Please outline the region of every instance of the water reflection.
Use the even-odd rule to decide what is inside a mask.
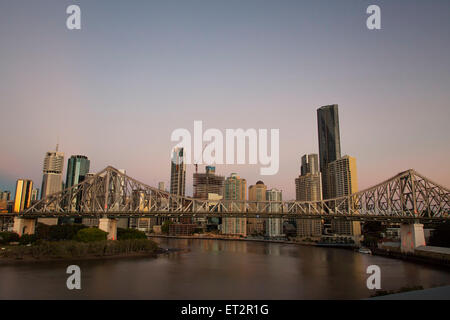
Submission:
[[[381,257],[364,255],[348,250],[310,247],[286,244],[234,241],[179,239],[159,239],[160,245],[167,248],[181,248],[185,251],[161,255],[156,258],[133,258],[91,261],[44,263],[0,267],[0,299],[201,299],[349,299],[369,297],[372,292],[366,288],[366,270],[369,265],[375,264],[380,266],[382,271],[382,288],[387,290],[398,289],[404,286],[421,285],[425,287],[450,284],[450,273],[436,268]],[[68,264],[78,264],[82,271],[82,291],[69,291],[65,285],[67,277],[65,271]]]

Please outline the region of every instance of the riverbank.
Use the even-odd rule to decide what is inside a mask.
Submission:
[[[0,265],[8,264],[40,262],[61,261],[75,261],[86,260],[113,259],[131,257],[155,257],[159,254],[163,254],[179,250],[173,249],[161,249],[154,241],[147,239],[128,239],[130,240],[102,241],[96,241],[87,243],[83,243],[72,241],[49,242],[45,241],[37,244],[24,246],[25,245],[15,245],[2,247],[0,253]]]
[[[432,265],[445,268],[446,269],[450,269],[450,261],[448,260],[441,259],[430,257],[418,255],[413,253],[407,254],[395,251],[392,251],[375,248],[371,249],[373,255],[376,255],[396,259],[398,259],[419,264],[423,264]]]
[[[234,241],[257,242],[275,243],[284,244],[293,244],[311,246],[317,246],[317,244],[313,242],[300,242],[284,240],[279,240],[259,239],[239,238],[219,237],[197,236],[179,236],[161,235],[147,234],[147,237],[152,238],[185,239],[209,240]]]

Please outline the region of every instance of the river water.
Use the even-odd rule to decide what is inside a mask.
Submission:
[[[365,255],[348,250],[275,243],[209,240],[179,239],[156,239],[161,247],[187,249],[181,252],[175,252],[160,255],[155,258],[130,258],[66,262],[47,262],[7,265],[0,266],[0,299],[354,299],[367,298],[374,292],[367,289],[366,281],[369,276],[366,272],[368,265],[378,265],[381,269],[381,285],[383,290],[395,290],[405,286],[421,285],[425,288],[433,286],[450,285],[450,271],[430,266],[376,256]],[[81,290],[68,290],[66,286],[67,276],[66,269],[69,264],[78,264],[81,269]]]

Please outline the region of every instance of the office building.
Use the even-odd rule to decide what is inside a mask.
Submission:
[[[355,157],[345,156],[340,159],[332,162],[328,165],[329,174],[332,179],[330,179],[330,189],[336,197],[342,197],[358,192],[358,183],[356,161]],[[333,233],[341,235],[348,235],[359,236],[361,232],[360,222],[354,221],[348,221],[337,219],[333,219],[331,225]]]
[[[268,213],[282,213],[282,203],[281,205],[282,197],[282,191],[275,188],[266,191],[266,200],[275,202],[273,203],[269,203],[268,208]],[[284,236],[283,231],[283,224],[281,218],[269,218],[264,222],[266,223],[265,228],[265,234],[267,237],[276,238]]]
[[[64,152],[58,152],[58,144],[56,147],[56,151],[51,151],[47,152],[44,159],[43,170],[43,178],[41,192],[41,199],[48,195],[56,193],[62,191],[62,176],[64,157]]]
[[[224,182],[224,200],[234,200],[245,201],[247,196],[246,191],[247,185],[246,180],[239,177],[236,173],[232,173]],[[221,230],[222,234],[241,236],[247,236],[247,227],[246,229],[247,219],[245,218],[223,218],[222,223]],[[237,203],[229,204],[227,209],[231,211],[245,212],[245,205],[238,202]]]
[[[33,190],[32,188],[31,201],[37,201],[39,198],[39,188],[34,188]]]
[[[267,187],[262,181],[258,181],[255,185],[251,185],[249,188],[249,194],[248,198],[249,202],[249,210],[252,212],[266,212],[266,197]],[[247,234],[250,236],[263,236],[265,233],[265,223],[264,219],[254,218],[247,218]],[[254,203],[251,201],[258,201]]]
[[[14,212],[17,213],[21,212],[30,207],[31,202],[31,198],[33,183],[31,180],[19,179],[16,183],[16,188],[14,202]]]
[[[10,201],[9,200],[11,199],[11,195],[10,191],[4,191],[0,193],[0,200]]]
[[[321,174],[319,171],[317,154],[310,154],[308,155],[304,155],[301,159],[301,167],[300,169],[301,175],[295,179],[296,189],[296,201],[318,201],[322,200],[322,191]],[[319,237],[322,233],[322,219],[305,219],[297,219],[296,223],[297,233],[297,237],[303,238],[306,237]]]
[[[336,160],[340,159],[341,155],[340,138],[339,122],[338,105],[329,105],[321,107],[317,111],[318,128],[319,148],[320,171],[322,174],[322,193],[324,200],[336,197],[329,189],[329,183],[328,164]]]
[[[82,155],[72,155],[68,160],[65,188],[69,188],[82,182],[87,178],[89,172],[90,166],[90,161],[86,156]]]
[[[183,148],[174,148],[172,155],[171,164],[171,172],[170,189],[170,193],[174,195],[181,196],[185,196],[185,185],[186,167],[184,159],[184,152]]]
[[[215,167],[210,166],[206,166],[206,173],[193,173],[193,182],[194,192],[193,197],[197,199],[208,199],[208,194],[211,193],[217,194],[223,197],[224,187],[224,177],[215,174]]]

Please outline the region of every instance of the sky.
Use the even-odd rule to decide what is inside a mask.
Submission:
[[[44,153],[54,149],[57,141],[66,161],[71,155],[80,154],[88,156],[91,162],[91,172],[97,172],[110,165],[147,184],[155,186],[162,180],[169,186],[171,134],[175,129],[185,128],[193,132],[194,120],[201,120],[205,129],[280,129],[280,171],[274,176],[260,176],[260,165],[217,165],[216,173],[226,176],[235,171],[251,185],[262,179],[266,185],[283,190],[283,199],[295,199],[295,178],[299,175],[301,155],[318,152],[316,109],[324,105],[339,104],[341,152],[357,158],[359,189],[367,188],[411,167],[443,186],[450,186],[449,118],[450,114],[450,1],[393,0],[389,1],[363,0],[164,0],[152,1],[0,0],[0,189],[14,192],[16,179],[29,178],[40,188]],[[367,6],[375,4],[381,7],[381,31],[366,28]],[[73,3],[81,7],[81,30],[68,30],[66,8]],[[192,177],[194,166],[187,167],[187,195],[192,194]]]

